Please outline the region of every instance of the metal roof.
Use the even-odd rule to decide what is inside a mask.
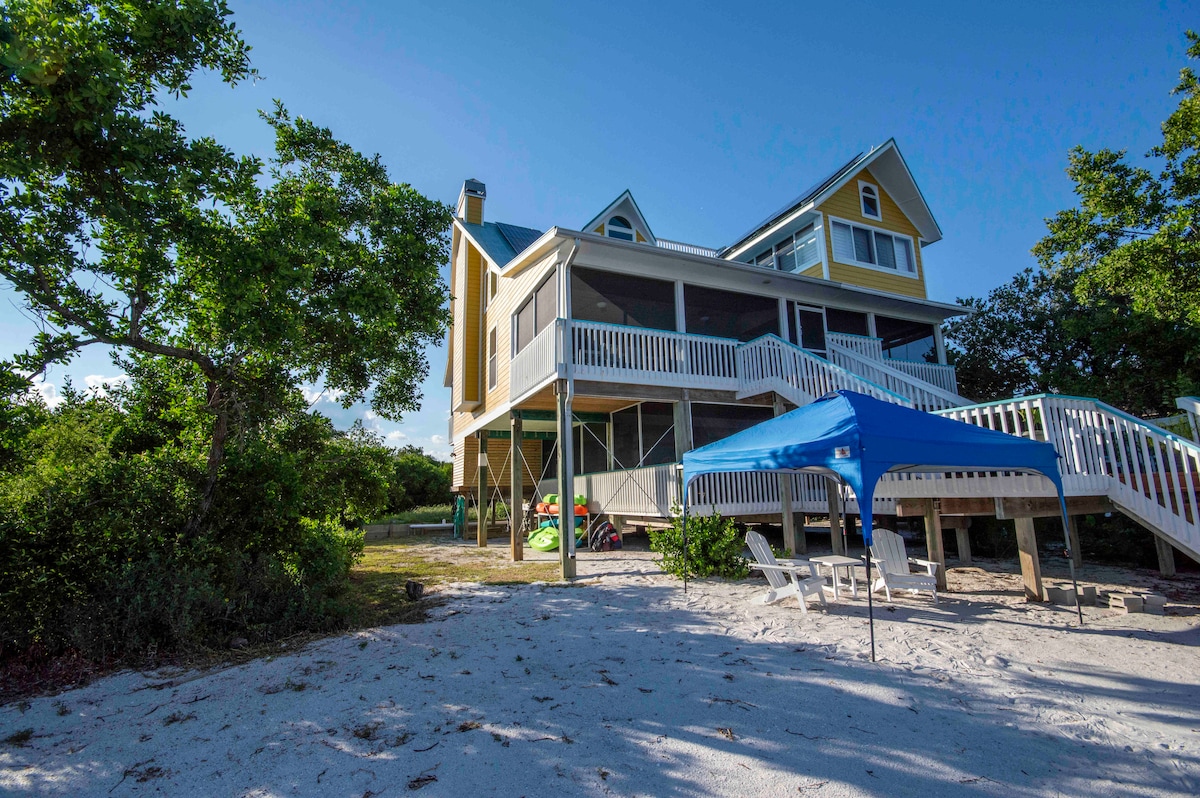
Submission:
[[[498,229],[514,250],[514,254],[518,254],[543,235],[543,231],[502,223],[495,223]]]
[[[481,225],[464,222],[460,222],[484,251],[488,258],[501,267],[505,265],[542,235],[541,231],[512,225],[495,223],[485,223]]]

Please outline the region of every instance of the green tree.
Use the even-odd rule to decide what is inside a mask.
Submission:
[[[442,462],[417,447],[409,445],[397,450],[392,457],[391,491],[388,508],[390,512],[403,512],[415,507],[447,504],[451,502],[451,481],[450,464]]]
[[[261,118],[275,131],[276,153],[267,163],[236,155],[210,138],[189,138],[181,124],[156,106],[159,97],[187,95],[192,73],[210,69],[231,86],[254,77],[245,45],[221,0],[10,0],[0,12],[0,271],[46,329],[5,370],[32,378],[91,344],[184,363],[193,375],[182,382],[200,392],[208,424],[203,487],[186,529],[194,536],[212,507],[229,439],[288,404],[299,382],[321,380],[347,406],[368,397],[377,414],[393,419],[419,406],[419,383],[427,372],[424,345],[439,340],[447,325],[446,289],[437,272],[447,253],[450,209],[391,179],[378,157],[365,157],[313,122],[293,117],[279,104]]]

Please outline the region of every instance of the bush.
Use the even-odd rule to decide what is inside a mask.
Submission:
[[[682,578],[717,576],[729,579],[741,579],[747,577],[749,561],[741,555],[745,548],[742,536],[733,521],[715,512],[709,516],[689,516],[687,520],[687,543],[686,572],[683,542],[683,519],[677,516],[669,528],[650,531],[650,544],[652,550],[663,555],[658,563],[666,573]]]

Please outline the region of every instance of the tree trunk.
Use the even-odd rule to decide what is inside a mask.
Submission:
[[[225,446],[229,433],[229,409],[220,385],[211,381],[207,385],[208,400],[206,405],[215,415],[207,462],[205,484],[195,513],[189,521],[185,529],[185,536],[189,538],[195,537],[214,503],[219,473],[225,454]]]

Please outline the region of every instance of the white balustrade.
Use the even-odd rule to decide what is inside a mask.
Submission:
[[[718,251],[713,249],[697,245],[689,244],[660,238],[656,240],[658,247],[669,250],[690,254],[716,258],[718,255]]]
[[[882,339],[875,337],[858,335],[846,333],[826,332],[826,345],[833,345],[848,349],[870,359],[883,360]]]
[[[738,344],[736,340],[593,322],[573,321],[571,325],[572,350],[575,377],[581,379],[669,386],[735,390],[739,382],[735,354]]]
[[[956,371],[954,366],[945,364],[888,359],[884,362],[889,366],[914,378],[931,384],[950,394],[957,395]]]
[[[893,361],[877,360],[865,356],[858,352],[829,342],[830,359],[836,364],[872,382],[909,399],[917,409],[929,411],[944,409],[963,405],[967,401],[955,394],[951,394],[928,382],[913,379],[907,374],[892,367]]]
[[[561,376],[560,372],[564,360],[561,355],[561,331],[565,320],[558,319],[548,325],[523,349],[514,356],[510,364],[510,400],[517,400],[528,392],[539,387],[548,380]]]
[[[739,346],[737,352],[741,386],[738,390],[738,396],[750,396],[770,390],[776,391],[795,404],[802,405],[812,402],[829,392],[844,389],[857,391],[881,400],[909,406],[913,404],[911,400],[772,335],[767,335]]]

